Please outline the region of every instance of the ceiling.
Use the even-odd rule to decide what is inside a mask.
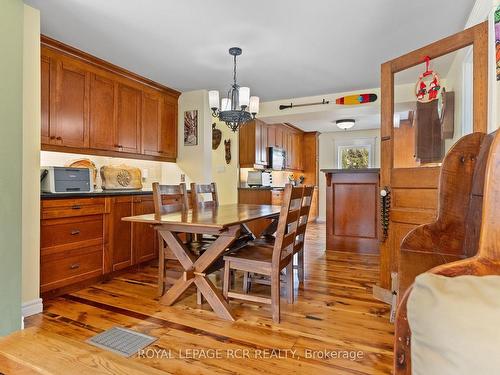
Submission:
[[[180,91],[207,89],[227,90],[232,78],[232,61],[227,52],[228,48],[235,45],[244,48],[238,64],[240,84],[250,86],[253,94],[260,96],[263,101],[347,91],[379,86],[380,64],[395,57],[463,29],[475,0],[304,0],[300,1],[280,0],[256,0],[252,1],[230,0],[162,0],[24,0],[29,4],[41,10],[42,33]]]

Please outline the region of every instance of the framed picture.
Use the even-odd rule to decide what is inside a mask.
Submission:
[[[351,145],[347,146],[338,146],[338,169],[364,169],[372,167],[371,163],[372,155],[372,145]]]
[[[198,145],[198,110],[193,110],[189,111],[184,111],[184,146],[194,146]]]

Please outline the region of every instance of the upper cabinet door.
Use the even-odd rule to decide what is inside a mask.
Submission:
[[[118,150],[118,146],[115,140],[116,106],[116,86],[113,80],[92,73],[90,109],[90,147],[95,149],[108,150]]]
[[[49,144],[55,141],[56,136],[55,133],[55,129],[51,129],[50,122],[50,105],[52,101],[50,97],[52,92],[51,87],[51,82],[55,82],[52,76],[52,71],[51,58],[42,55],[41,62],[41,140],[42,144]]]
[[[156,93],[143,92],[142,101],[142,153],[146,155],[155,156],[159,156],[159,139],[160,123],[162,112],[162,103],[161,96]]]
[[[163,95],[163,100],[161,114],[161,119],[159,133],[159,147],[158,151],[162,157],[171,158],[177,158],[177,106],[178,108],[177,98],[167,95]]]
[[[84,148],[89,146],[89,128],[88,113],[90,73],[81,68],[79,64],[64,60],[57,61],[55,95],[54,116],[50,115],[50,124],[52,128],[52,119],[55,123],[55,132],[56,136],[54,144],[70,147]]]
[[[119,83],[118,86],[118,103],[116,129],[115,131],[118,150],[122,152],[135,153],[140,153],[141,145],[140,140],[141,134],[141,102],[142,92],[134,88]]]

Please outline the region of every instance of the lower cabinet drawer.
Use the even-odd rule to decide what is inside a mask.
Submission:
[[[70,250],[49,254],[41,254],[41,292],[61,287],[101,275],[103,272],[103,250],[101,245],[92,247]]]
[[[56,199],[42,200],[41,205],[41,219],[53,219],[67,217],[73,217],[90,215],[103,214],[105,213],[105,202],[104,198],[91,198],[65,199]]]
[[[272,191],[271,200],[272,198],[271,204],[274,205],[281,205],[283,201],[284,196],[284,192],[282,191]]]
[[[89,216],[83,216],[70,218],[43,220],[41,224],[41,247],[42,249],[54,246],[68,245],[77,242],[96,240],[102,242],[103,234],[103,215],[93,215]],[[87,242],[84,246],[88,246],[93,244]]]

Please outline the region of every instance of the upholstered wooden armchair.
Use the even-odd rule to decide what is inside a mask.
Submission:
[[[435,223],[418,228],[405,239],[404,246],[417,250],[419,245],[426,253],[438,249],[442,252],[435,256],[442,256],[441,263],[446,260],[447,254],[453,252],[452,255],[473,256],[466,259],[440,265],[428,271],[428,273],[445,276],[450,278],[465,275],[483,276],[490,275],[500,275],[500,131],[489,135],[475,134],[468,136],[471,141],[468,153],[463,153],[465,158],[475,157],[480,168],[475,170],[473,179],[453,172],[462,163],[459,159],[446,167],[442,174],[440,190],[440,206],[438,219]],[[412,373],[411,346],[411,333],[408,318],[408,300],[412,292],[411,286],[401,299],[396,316],[396,325],[394,355],[395,355],[394,374],[399,375]],[[457,202],[453,195],[458,193],[462,194],[470,189],[472,197],[468,202]],[[468,208],[465,226],[459,219]],[[452,212],[455,217],[444,220],[446,214]],[[461,333],[461,327],[456,327],[457,332]],[[472,254],[477,248],[477,254]],[[451,205],[457,204],[458,208]],[[479,341],[476,345],[482,345]]]

